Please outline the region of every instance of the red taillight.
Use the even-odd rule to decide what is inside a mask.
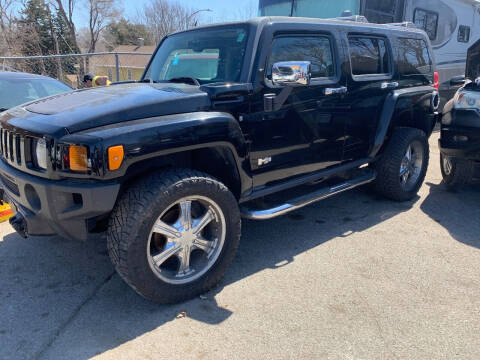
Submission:
[[[434,72],[434,88],[438,90],[439,88],[439,74],[438,72]]]

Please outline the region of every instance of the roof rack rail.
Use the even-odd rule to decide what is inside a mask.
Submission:
[[[404,21],[406,22],[396,23],[388,23],[387,25],[403,27],[408,28],[417,28],[417,27],[414,23],[409,21]]]
[[[333,19],[339,20],[357,22],[363,23],[367,23],[369,22],[365,16],[359,15],[355,15],[351,16],[339,17]]]

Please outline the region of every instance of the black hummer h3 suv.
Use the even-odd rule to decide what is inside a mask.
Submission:
[[[434,86],[433,54],[427,35],[422,31],[399,26],[376,25],[349,21],[288,18],[259,18],[250,21],[202,27],[168,36],[160,44],[140,81],[73,92],[22,105],[0,115],[1,143],[0,178],[5,198],[17,210],[10,223],[22,236],[58,234],[66,238],[85,239],[92,233],[106,231],[109,254],[120,276],[140,294],[155,302],[179,302],[207,291],[217,283],[232,260],[240,239],[241,219],[269,219],[360,185],[371,183],[378,193],[396,201],[413,199],[425,178],[429,157],[428,139],[436,122],[439,98]]]

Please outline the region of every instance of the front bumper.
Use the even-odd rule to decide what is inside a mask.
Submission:
[[[108,214],[113,210],[120,188],[120,184],[89,181],[66,180],[54,181],[41,178],[24,173],[15,169],[0,159],[0,187],[4,192],[3,198],[10,203],[18,216],[24,218],[26,226],[26,235],[50,235],[57,234],[66,238],[81,240],[86,240],[93,224],[91,220]]]
[[[442,120],[441,135],[439,142],[439,147],[442,154],[450,157],[461,158],[476,161],[480,161],[480,111],[474,110],[455,110],[445,115]]]

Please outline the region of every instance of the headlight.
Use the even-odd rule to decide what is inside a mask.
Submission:
[[[39,139],[35,141],[34,146],[34,157],[35,155],[34,161],[36,166],[43,169],[47,170],[47,150],[46,141],[43,139]]]
[[[457,109],[479,109],[480,111],[480,93],[468,92],[460,91],[458,92],[457,92],[454,98],[454,108]]]

